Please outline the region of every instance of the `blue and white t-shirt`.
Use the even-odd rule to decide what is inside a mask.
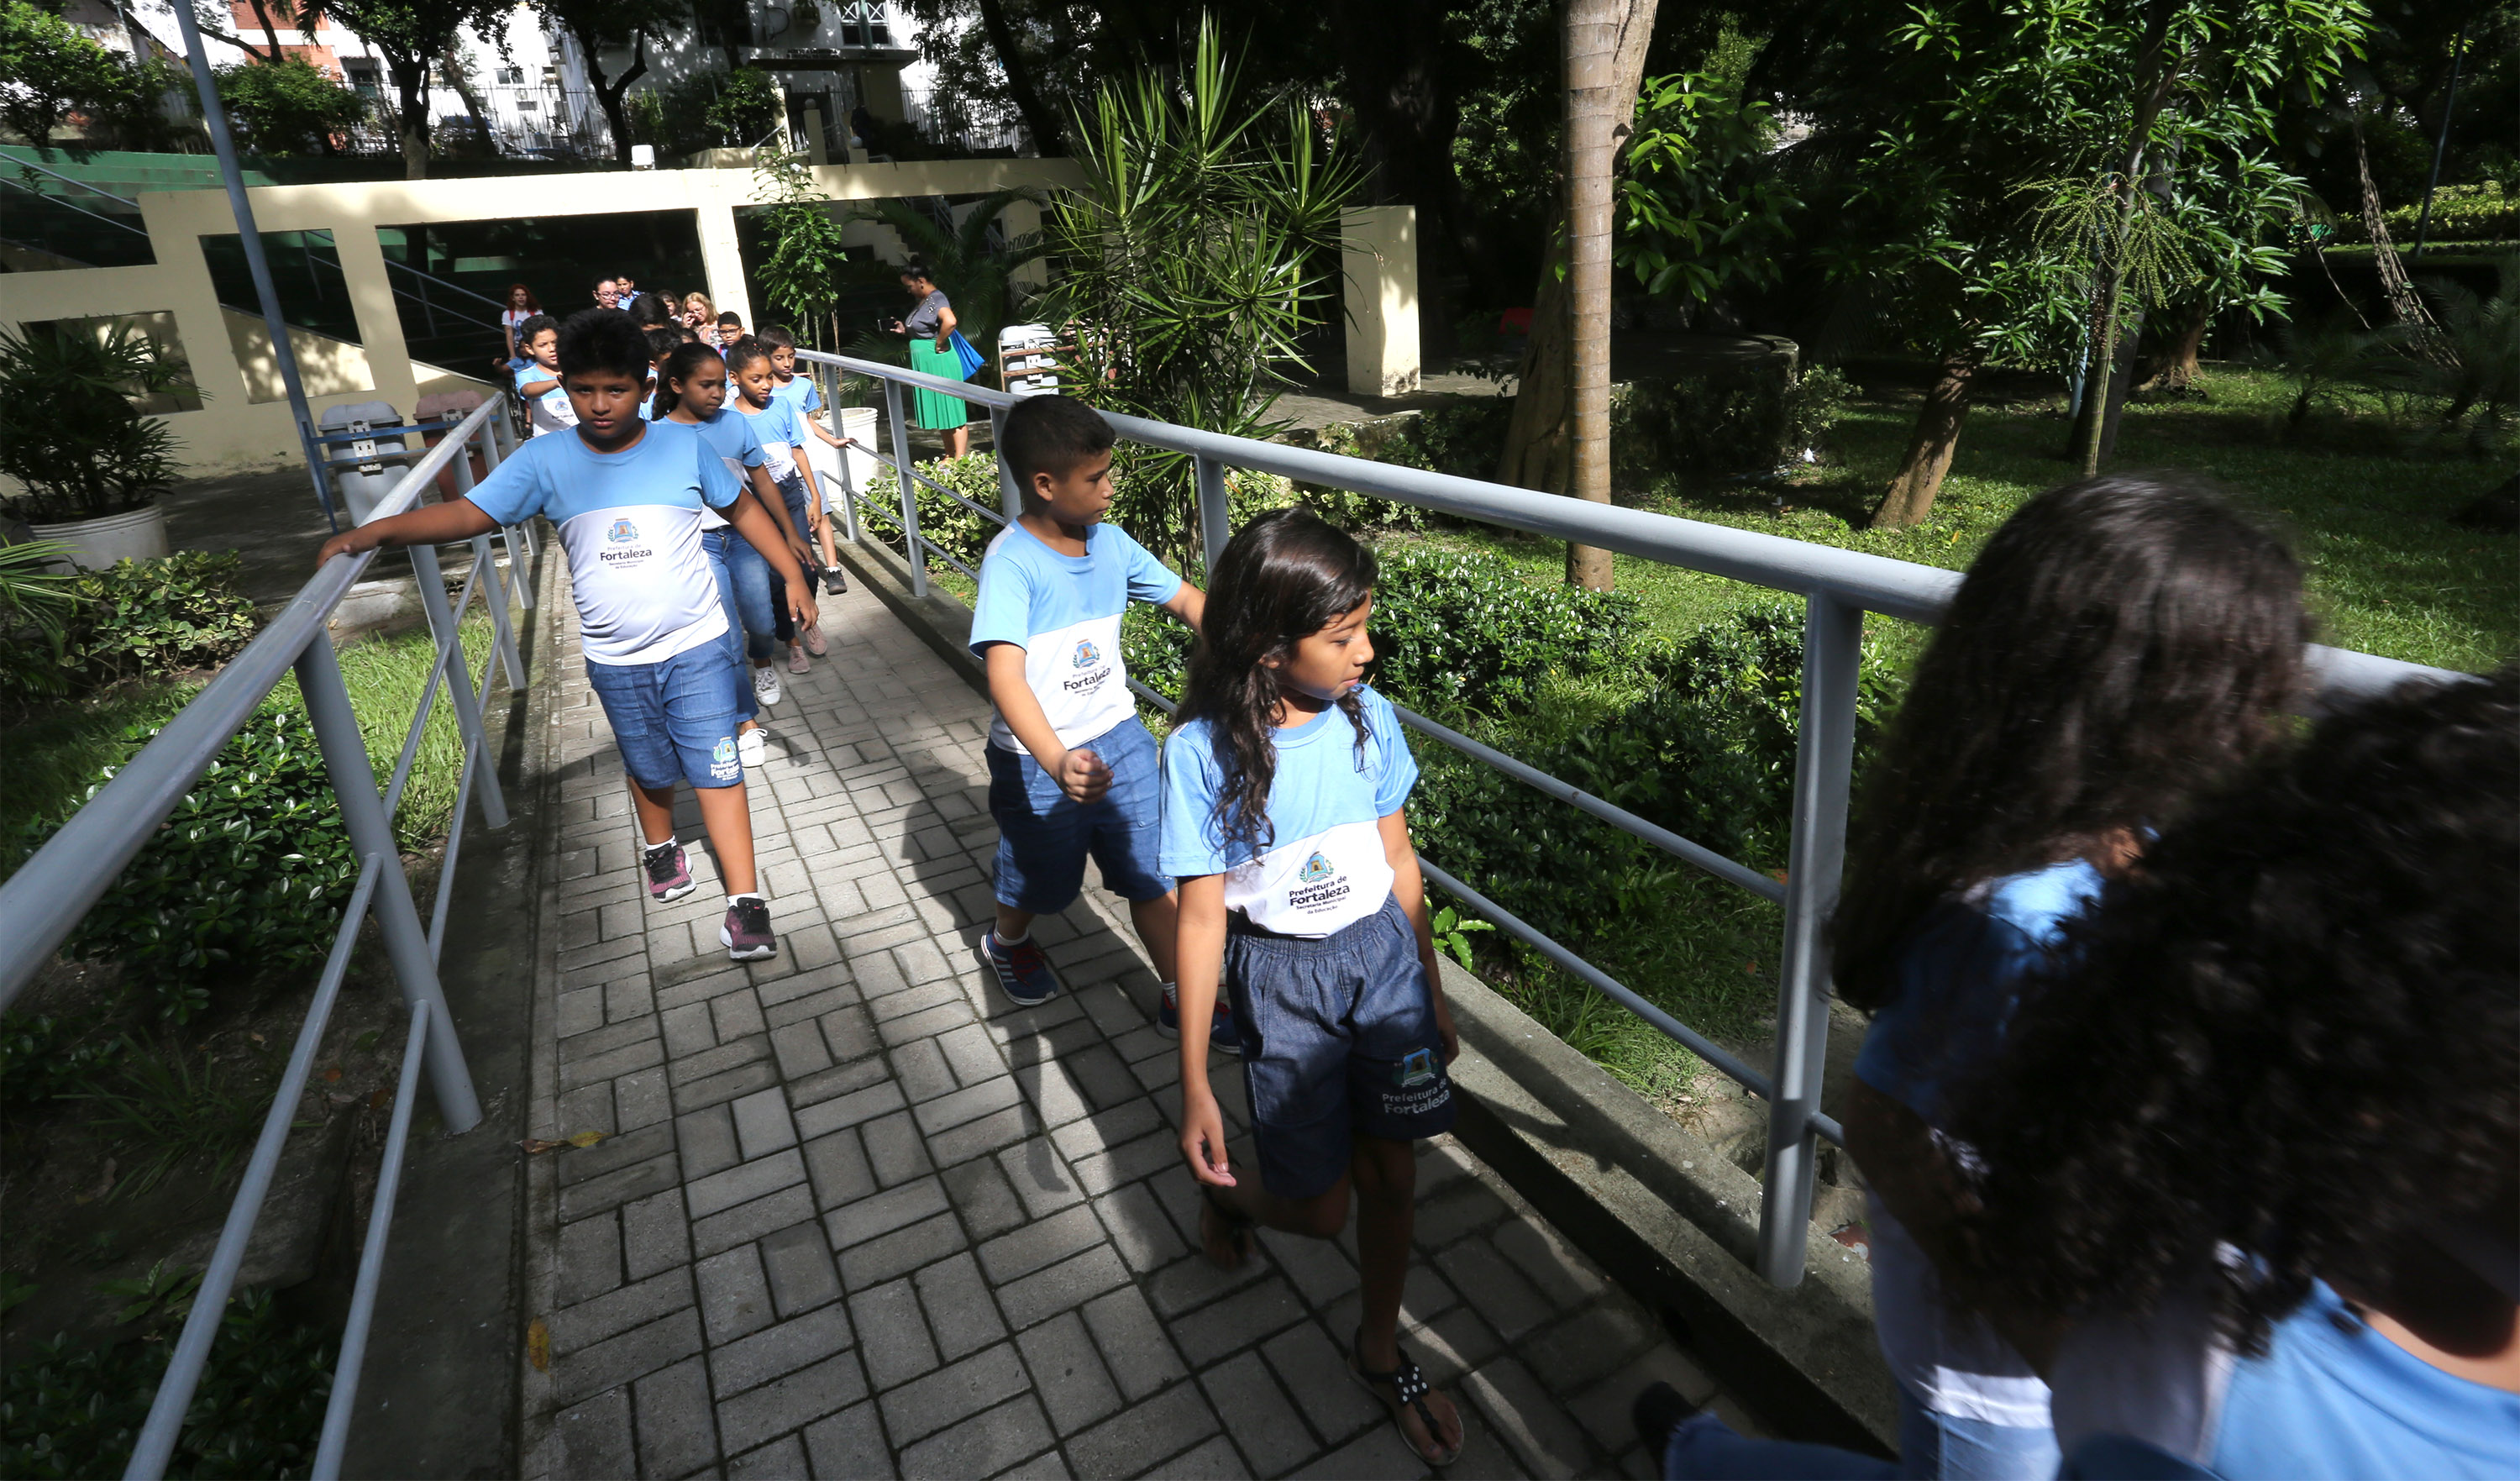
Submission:
[[[509,457],[466,497],[502,524],[514,524],[539,513],[553,519],[568,557],[586,659],[607,665],[652,663],[720,638],[728,630],[714,576],[700,540],[701,510],[731,505],[740,488],[695,427],[668,422],[644,424],[640,440],[621,452],[598,454],[576,433],[532,439]]]
[[[521,397],[526,384],[550,380],[556,384],[539,395],[525,398],[532,436],[575,426],[578,419],[563,387],[558,383],[559,372],[544,368],[538,363],[530,363],[516,372],[515,387]]]
[[[2203,1299],[2183,1294],[2147,1319],[2114,1319],[2078,1324],[2061,1339],[2050,1371],[2056,1438],[2067,1449],[2096,1433],[2132,1435],[2231,1481],[2363,1481],[2376,1477],[2506,1478],[2520,1474],[2520,1397],[2434,1368],[2364,1323],[2324,1282],[2315,1282],[2309,1300],[2273,1328],[2266,1357],[2240,1359],[2215,1332],[2211,1309]]]
[[[696,431],[706,446],[723,460],[740,492],[747,480],[747,470],[765,466],[766,454],[752,427],[752,420],[723,405],[709,419],[696,424],[685,424],[666,418],[667,424]],[[730,522],[714,510],[702,508],[699,526],[705,530],[724,526]]]
[[[799,475],[792,449],[802,442],[804,434],[795,401],[774,393],[767,407],[755,413],[741,394],[732,390],[722,411],[747,420],[765,455],[767,468],[775,482],[786,484]]]
[[[1025,678],[1061,744],[1072,749],[1101,736],[1135,714],[1120,645],[1121,616],[1131,599],[1159,606],[1179,592],[1183,580],[1118,527],[1099,522],[1088,531],[1086,556],[1072,557],[1054,550],[1019,523],[1008,525],[987,547],[980,571],[968,647],[981,656],[994,644],[1005,643],[1025,650]],[[992,726],[990,743],[1021,754],[1027,752],[1000,715]]]
[[[1264,929],[1289,936],[1322,938],[1379,911],[1395,885],[1378,822],[1403,807],[1420,774],[1390,702],[1368,686],[1356,691],[1368,731],[1360,756],[1354,725],[1341,707],[1332,704],[1304,724],[1273,733],[1278,759],[1267,805],[1272,831],[1256,857],[1248,843],[1228,842],[1221,807],[1225,783],[1210,722],[1197,719],[1174,729],[1164,747],[1164,802],[1160,835],[1160,869],[1174,878],[1223,874],[1225,904]]]
[[[2022,985],[2051,961],[2067,923],[2100,895],[2104,879],[2089,862],[2074,860],[1982,883],[1931,912],[1898,957],[1896,996],[1874,1016],[1854,1065],[1858,1078],[1934,1126],[1944,1122],[1953,1085],[1983,1067],[1999,1053]],[[2048,1423],[2048,1389],[2028,1363],[1982,1319],[1950,1311],[1931,1261],[1877,1196],[1868,1189],[1868,1218],[1876,1334],[1895,1378],[1937,1414],[1998,1425],[2043,1429]]]
[[[814,380],[805,374],[800,373],[776,386],[773,393],[774,399],[786,398],[795,405],[800,419],[819,409],[823,403]]]

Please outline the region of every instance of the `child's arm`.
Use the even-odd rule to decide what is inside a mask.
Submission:
[[[1069,749],[1062,745],[1027,681],[1024,669],[1027,651],[1010,642],[996,642],[987,647],[984,661],[990,698],[1017,740],[1071,798],[1085,805],[1100,801],[1111,783],[1109,767],[1091,751]]]
[[[785,499],[768,473],[765,466],[752,466],[746,470],[746,483],[749,491],[772,516],[772,520],[800,568],[806,563],[806,545],[800,534],[794,531]]]
[[[1204,593],[1185,580],[1173,597],[1160,605],[1160,608],[1188,623],[1195,631],[1203,631],[1203,618],[1205,602]]]
[[[789,611],[799,626],[812,626],[818,619],[818,612],[805,584],[801,563],[791,555],[781,533],[788,521],[783,516],[774,521],[769,512],[740,497],[722,512],[738,532],[760,553],[786,584]],[[784,511],[784,500],[778,507]]]
[[[338,555],[355,555],[386,546],[441,545],[492,532],[499,526],[493,516],[468,499],[458,499],[366,523],[331,537],[318,552],[318,567]]]
[[[522,382],[518,387],[519,394],[529,399],[540,397],[560,385],[559,379],[554,379]]]
[[[841,449],[854,445],[854,439],[836,436],[820,423],[807,416],[803,421],[825,443],[835,449]]]
[[[1220,980],[1227,924],[1222,875],[1209,875],[1178,880],[1177,993],[1182,1098],[1181,1149],[1198,1182],[1231,1188],[1237,1183],[1228,1166],[1224,1123],[1207,1076],[1209,1027]]]
[[[800,442],[790,445],[790,452],[807,493],[807,529],[804,533],[809,540],[820,530],[824,518],[819,487],[804,445]],[[807,423],[807,419],[799,412],[795,419],[800,423]]]
[[[1389,864],[1395,875],[1393,893],[1411,920],[1428,984],[1445,1062],[1449,1064],[1459,1055],[1458,1036],[1441,984],[1442,980],[1425,905],[1423,881],[1403,809],[1379,819],[1379,828]]]

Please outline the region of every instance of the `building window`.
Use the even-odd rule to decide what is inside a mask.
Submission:
[[[507,66],[496,68],[496,81],[501,84],[512,85],[521,85],[524,80],[523,68],[519,66]]]
[[[517,106],[519,112],[539,112],[539,105],[537,100],[530,98],[521,98],[517,101]]]
[[[374,99],[382,96],[382,74],[379,63],[373,59],[349,58],[342,61],[345,78],[350,86],[363,96]]]
[[[894,45],[884,6],[878,0],[848,0],[840,9],[840,44],[847,48],[889,48]]]

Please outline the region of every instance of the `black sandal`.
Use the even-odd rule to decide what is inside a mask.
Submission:
[[[1415,1408],[1430,1444],[1441,1444],[1442,1430],[1424,1397],[1432,1391],[1418,1367],[1398,1349],[1399,1366],[1390,1372],[1375,1372],[1368,1369],[1362,1357],[1361,1327],[1352,1341],[1350,1364],[1352,1373],[1382,1401],[1404,1442],[1424,1463],[1439,1469],[1457,1461],[1462,1453],[1458,1445],[1450,1455],[1438,1459],[1418,1448],[1402,1421],[1403,1407]],[[1392,1397],[1386,1398],[1382,1390],[1387,1386]]]
[[[1250,1232],[1255,1226],[1255,1220],[1232,1207],[1220,1198],[1214,1186],[1201,1182],[1198,1186],[1202,1209],[1213,1213],[1226,1224],[1229,1239],[1236,1251],[1236,1259],[1230,1264],[1222,1264],[1209,1257],[1211,1264],[1225,1270],[1238,1269],[1251,1257],[1253,1239]],[[1200,1244],[1204,1255],[1207,1244],[1202,1228]]]

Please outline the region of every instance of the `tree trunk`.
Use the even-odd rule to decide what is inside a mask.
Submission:
[[[1372,174],[1371,192],[1377,203],[1408,203],[1417,206],[1422,349],[1430,357],[1449,355],[1455,349],[1451,287],[1462,268],[1462,199],[1453,152],[1461,112],[1441,63],[1444,23],[1458,0],[1394,0],[1373,25],[1338,25],[1348,101],[1364,138]]]
[[[261,60],[268,64],[277,64],[283,60],[283,50],[276,33],[276,26],[265,0],[252,0],[251,8],[265,37],[266,53]],[[251,47],[244,45],[243,49],[251,55]]]
[[[459,61],[451,59],[444,64],[446,79],[457,93],[482,138],[490,154],[495,157],[500,153],[495,130],[491,127],[492,115],[483,105]]]
[[[2125,406],[2136,380],[2134,372],[2145,318],[2143,311],[2138,307],[2122,323],[2117,351],[2112,358],[2106,385],[2107,393],[2100,406],[2101,417],[2094,462],[2104,462],[2112,457]],[[2086,470],[2086,477],[2096,471],[2095,468]]]
[[[645,54],[646,37],[644,28],[634,34],[634,60],[619,77],[608,81],[600,67],[596,40],[590,33],[573,31],[588,76],[612,137],[616,163],[627,169],[631,163],[632,142],[626,109],[626,91],[648,71]]]
[[[976,0],[985,32],[1006,75],[1008,90],[1034,140],[1038,153],[1045,157],[1064,155],[1063,125],[1058,112],[1047,105],[1034,81],[1028,62],[1019,49],[1019,40],[1008,18],[1003,0]]]
[[[420,59],[388,59],[388,66],[396,86],[399,103],[396,122],[407,180],[427,179],[430,155],[428,130],[429,90],[427,63]]]
[[[1940,486],[1952,464],[1962,426],[1968,413],[1972,381],[1980,366],[1980,352],[1973,347],[1943,359],[1937,380],[1920,408],[1907,453],[1867,524],[1871,528],[1905,528],[1919,524],[1929,516]]]
[[[2213,321],[2213,306],[2202,299],[2180,309],[2170,342],[2144,365],[2138,375],[2137,389],[2151,393],[2176,393],[2191,389],[2201,375],[2201,343]]]
[[[1566,289],[1563,273],[1566,261],[1564,237],[1554,233],[1536,287],[1530,331],[1497,478],[1505,484],[1552,493],[1567,493],[1569,419]]]

